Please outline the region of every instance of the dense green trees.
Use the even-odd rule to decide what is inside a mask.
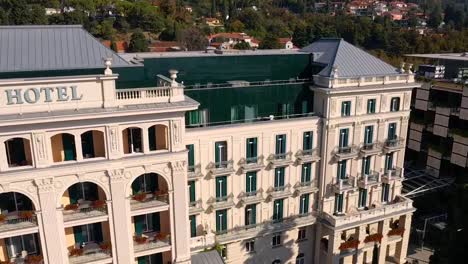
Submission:
[[[128,52],[144,52],[148,51],[148,41],[145,36],[141,30],[136,30],[132,35],[130,41],[128,50],[130,51]]]

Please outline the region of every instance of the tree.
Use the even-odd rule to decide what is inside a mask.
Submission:
[[[204,34],[197,28],[196,27],[192,27],[182,31],[177,38],[178,40],[186,50],[192,51],[197,50],[205,50],[208,44],[208,40]]]
[[[282,48],[280,42],[279,44],[278,39],[273,36],[269,35],[267,35],[262,41],[259,46],[259,49],[278,49]]]
[[[244,32],[245,28],[245,25],[239,20],[234,20],[229,26],[230,30],[233,32]]]
[[[436,5],[433,9],[429,15],[429,18],[427,22],[430,27],[434,28],[438,28],[442,22],[442,11],[440,5]]]
[[[110,47],[114,52],[118,52],[118,49],[116,44],[114,40],[112,39],[110,45]]]
[[[251,49],[251,47],[249,43],[245,42],[239,42],[234,45],[234,49],[243,50],[247,50]]]
[[[31,11],[31,24],[40,25],[44,25],[48,24],[48,19],[45,13],[45,8],[40,5],[33,5]]]
[[[294,30],[292,40],[295,46],[296,45],[298,47],[303,47],[309,44],[310,42],[310,36],[308,30],[306,26],[301,24],[301,25],[296,26],[296,27]]]
[[[113,26],[114,22],[114,21],[110,19],[105,19],[101,24],[101,35],[103,39],[109,40],[113,38],[113,37],[116,33],[116,31]]]
[[[145,36],[141,30],[136,30],[132,35],[130,41],[128,50],[130,51],[128,52],[146,52],[149,50],[148,47],[148,42]]]

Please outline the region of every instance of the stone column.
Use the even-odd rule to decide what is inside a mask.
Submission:
[[[173,259],[175,264],[191,264],[191,259],[189,239],[189,228],[190,228],[188,216],[188,194],[186,190],[187,180],[187,170],[185,161],[176,161],[171,163],[172,171],[172,200],[170,206],[170,210],[171,226],[173,226],[173,233],[171,235],[175,244],[172,245],[173,249]]]
[[[335,232],[329,236],[328,246],[327,259],[327,264],[338,264],[340,259],[340,251],[339,247],[341,243],[341,237],[340,232]]]
[[[378,263],[380,264],[384,264],[386,260],[387,247],[388,235],[390,219],[385,219],[379,223],[379,228],[378,226],[379,231],[383,236],[383,237],[380,244],[379,250]]]
[[[68,254],[65,245],[65,234],[63,222],[59,216],[56,207],[56,195],[54,185],[53,178],[45,178],[43,179],[36,179],[34,182],[38,189],[39,201],[41,209],[41,215],[38,219],[40,228],[42,225],[42,238],[45,242],[45,248],[42,249],[46,259],[50,264],[57,263],[68,263]]]
[[[405,230],[401,241],[397,243],[395,254],[395,258],[397,262],[398,263],[402,264],[406,262],[407,253],[411,226],[412,217],[411,213],[406,215],[400,217],[400,226],[404,228]]]
[[[113,228],[110,228],[111,238],[113,237],[115,245],[113,245],[114,254],[118,264],[134,263],[133,250],[133,238],[131,232],[131,222],[130,205],[127,199],[126,184],[126,180],[130,175],[126,174],[124,169],[113,169],[107,171],[110,178],[110,187],[112,203],[108,210],[109,214],[109,224],[113,222]]]
[[[365,225],[357,227],[356,229],[357,235],[357,239],[358,239],[360,243],[359,243],[356,255],[355,254],[353,263],[365,263],[363,250],[362,250],[365,244],[364,241],[367,235],[366,232],[366,227]]]

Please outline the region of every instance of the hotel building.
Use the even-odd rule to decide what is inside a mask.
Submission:
[[[115,263],[275,263],[405,263],[413,208],[412,201],[400,195],[404,174],[403,165],[412,89],[418,87],[410,66],[397,69],[340,39],[322,39],[299,51],[274,50],[219,53],[196,52],[130,54],[118,55],[103,46],[79,26],[19,26],[0,28],[0,263],[90,263],[94,264]]]

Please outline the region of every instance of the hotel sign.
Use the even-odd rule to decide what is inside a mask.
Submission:
[[[39,102],[49,103],[56,102],[79,101],[83,98],[83,95],[78,93],[78,89],[77,86],[61,86],[57,87],[44,87],[40,88],[16,89],[8,89],[4,90],[7,101],[6,105],[10,105],[23,104],[25,103],[30,104],[35,104]]]

